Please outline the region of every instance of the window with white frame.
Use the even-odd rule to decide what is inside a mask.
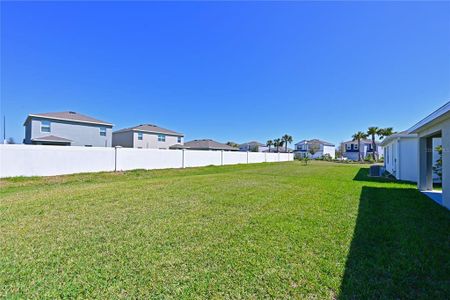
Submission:
[[[180,137],[177,138],[177,143],[181,143],[182,142],[182,138]]]
[[[346,144],[346,148],[347,150],[351,150],[351,144]]]
[[[106,127],[100,127],[100,136],[106,136]]]
[[[47,120],[42,120],[41,123],[41,132],[51,132],[51,130],[50,125],[51,127],[51,122]]]
[[[159,134],[158,137],[158,141],[161,142],[165,142],[166,140],[166,136],[162,134]]]
[[[143,140],[143,133],[142,132],[138,132],[137,134],[138,138],[138,140]]]
[[[354,150],[358,150],[358,144],[354,144]]]

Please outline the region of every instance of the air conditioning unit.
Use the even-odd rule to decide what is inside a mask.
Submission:
[[[382,176],[384,167],[380,165],[372,165],[371,167],[370,165],[369,176],[374,177],[378,177]]]

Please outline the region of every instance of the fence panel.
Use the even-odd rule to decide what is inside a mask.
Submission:
[[[74,147],[54,146],[24,145],[0,145],[0,177],[27,176],[47,176],[89,172],[114,171],[114,161],[115,157],[114,148],[96,147],[89,148],[73,146]]]
[[[184,164],[185,162],[185,167],[193,167],[213,165],[221,165],[222,163],[222,158],[221,151],[213,151],[193,150],[185,150],[185,157]],[[167,150],[170,151],[172,150]]]
[[[147,169],[182,168],[183,160],[183,155],[182,150],[171,150],[149,149],[120,148],[117,148],[117,170]]]
[[[27,176],[45,176],[92,172],[140,169],[157,169],[191,167],[214,165],[225,165],[285,161],[292,160],[294,155],[283,153],[267,153],[187,150],[171,150],[149,149],[120,148],[61,146],[17,145],[6,145],[0,144],[0,177]]]

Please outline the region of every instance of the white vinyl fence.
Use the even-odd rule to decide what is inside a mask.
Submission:
[[[155,169],[176,168],[195,167],[213,165],[224,165],[288,161],[293,160],[293,154],[279,153],[239,152],[217,151],[187,150],[170,150],[148,149],[94,147],[59,146],[20,145],[8,145],[0,144],[0,178],[19,176],[47,176],[89,172],[112,171],[120,171],[138,169]]]

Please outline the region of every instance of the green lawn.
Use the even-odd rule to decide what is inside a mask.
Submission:
[[[369,180],[366,166],[313,162],[307,166],[297,162],[278,163],[197,168],[180,170],[136,171],[121,173],[86,174],[44,178],[17,178],[0,181],[0,298],[184,298],[188,299],[223,298],[316,298],[323,299],[408,298],[449,299],[450,295],[450,212],[419,193],[412,184]]]

